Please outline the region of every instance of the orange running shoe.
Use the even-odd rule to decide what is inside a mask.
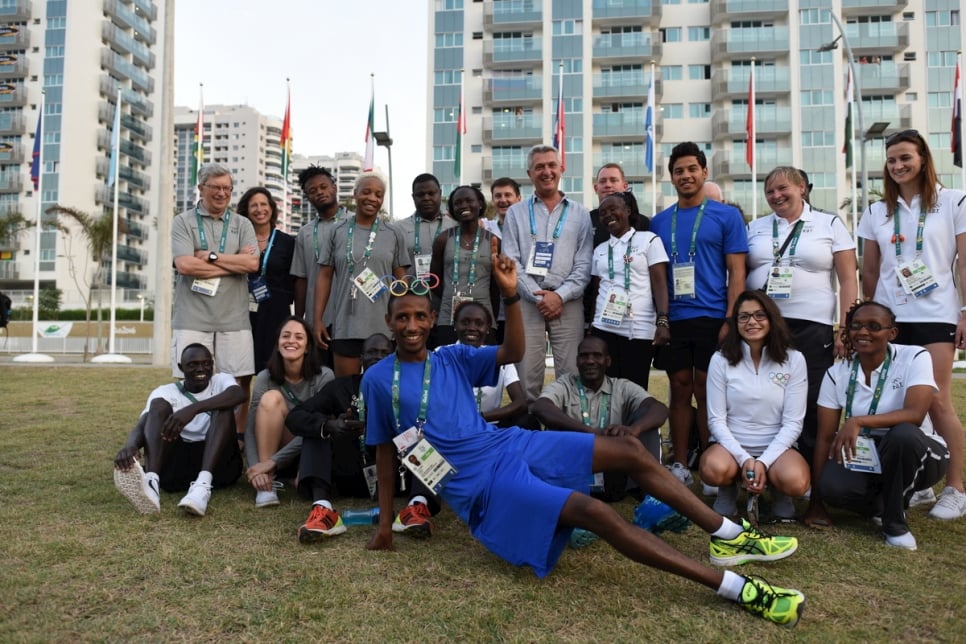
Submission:
[[[316,543],[327,537],[335,536],[346,532],[346,528],[338,512],[317,504],[314,505],[306,522],[298,529],[298,538],[301,543]]]
[[[433,527],[430,510],[425,504],[418,502],[404,507],[397,516],[392,526],[393,532],[400,533],[416,538],[427,538],[431,536],[433,531]]]

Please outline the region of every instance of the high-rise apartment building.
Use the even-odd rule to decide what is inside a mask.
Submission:
[[[91,0],[87,2],[60,0],[0,0],[0,218],[18,215],[33,223],[39,202],[43,212],[56,205],[71,207],[95,216],[113,211],[114,189],[107,184],[114,141],[119,145],[118,193],[120,228],[117,280],[120,300],[137,303],[137,297],[154,288],[154,271],[148,260],[155,243],[155,222],[160,213],[160,190],[169,189],[161,158],[161,105],[163,63],[173,40],[165,25],[172,0]],[[68,235],[45,224],[53,219],[44,214],[45,225],[0,240],[0,248],[13,258],[0,260],[0,289],[11,294],[16,305],[23,305],[33,289],[36,235],[40,234],[40,286],[61,289],[65,308],[83,307],[95,261],[76,225],[60,217]],[[41,195],[34,191],[30,168],[40,105],[44,104]],[[110,253],[102,259],[106,286],[110,285]],[[120,91],[120,130],[112,138]]]
[[[657,208],[669,205],[676,194],[667,179],[666,163],[672,146],[691,139],[707,150],[710,177],[723,186],[726,199],[739,203],[749,215],[756,199],[758,213],[768,212],[761,181],[776,164],[805,168],[814,184],[812,204],[834,212],[850,194],[851,172],[861,173],[858,146],[853,169],[846,170],[844,154],[847,68],[844,43],[850,45],[861,90],[862,132],[854,119],[857,141],[867,134],[866,159],[870,188],[880,187],[884,160],[882,135],[913,127],[927,135],[943,184],[963,188],[950,153],[950,122],[956,56],[965,39],[959,0],[476,0],[431,0],[429,19],[428,119],[432,142],[426,158],[447,192],[455,186],[456,121],[463,82],[468,133],[463,138],[462,183],[488,183],[504,175],[526,182],[526,153],[533,144],[549,143],[561,76],[566,117],[564,192],[592,206],[595,169],[607,162],[621,163],[644,212],[651,210],[651,177],[644,164],[645,116],[648,82],[655,80]],[[758,185],[752,190],[752,171],[744,159],[751,62],[755,61],[755,146]],[[844,25],[844,39],[832,17],[832,13]]]

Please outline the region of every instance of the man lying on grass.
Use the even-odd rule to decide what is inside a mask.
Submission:
[[[627,522],[612,507],[587,495],[592,472],[612,470],[627,472],[645,492],[658,498],[711,534],[711,563],[734,566],[750,561],[774,561],[791,555],[797,548],[796,538],[765,536],[744,521],[741,526],[715,513],[654,459],[635,437],[566,432],[532,432],[515,428],[497,429],[484,422],[477,410],[471,387],[493,385],[500,365],[520,361],[524,350],[524,336],[516,286],[516,264],[491,245],[493,270],[506,306],[506,332],[504,345],[476,348],[465,345],[449,345],[430,353],[425,346],[436,317],[419,281],[404,294],[390,297],[387,323],[397,345],[395,353],[370,368],[363,377],[362,390],[367,407],[367,443],[375,446],[379,485],[380,522],[367,547],[372,550],[392,550],[393,485],[400,461],[439,493],[487,548],[514,565],[529,565],[540,578],[551,572],[574,528],[590,529],[630,559],[696,581],[768,620],[790,626],[797,622],[805,598],[800,591],[775,587],[760,579],[716,570],[691,559],[656,536]]]

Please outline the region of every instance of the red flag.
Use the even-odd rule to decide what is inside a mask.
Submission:
[[[749,87],[748,102],[746,118],[746,136],[747,134],[745,155],[746,161],[751,169],[754,165],[755,126],[755,118],[754,113],[755,105],[754,70],[754,64],[750,67]]]
[[[557,104],[554,127],[553,145],[558,151],[560,159],[561,171],[565,171],[565,132],[566,128],[565,121],[565,111],[563,99],[563,69],[561,64],[560,68]]]
[[[961,168],[963,167],[962,149],[962,103],[963,95],[961,83],[961,78],[960,61],[957,61],[955,76],[953,96],[953,106],[951,140],[951,150],[953,154],[953,161],[954,165]]]
[[[291,104],[290,89],[287,89],[287,101],[284,116],[281,135],[282,159],[282,171],[283,181],[288,182],[288,171],[291,160],[292,148],[292,134],[290,118],[290,108]]]

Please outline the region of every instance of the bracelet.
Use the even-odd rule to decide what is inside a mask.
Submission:
[[[665,328],[669,328],[669,320],[665,317],[658,317],[655,323],[655,327]]]
[[[502,298],[503,304],[508,306],[520,301],[521,297],[518,291],[514,295],[507,297],[505,296]]]

